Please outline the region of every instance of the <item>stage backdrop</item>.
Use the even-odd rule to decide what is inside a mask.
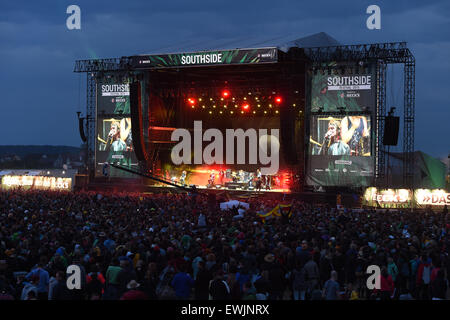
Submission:
[[[368,186],[372,184],[374,173],[374,127],[373,115],[376,109],[376,90],[375,67],[371,66],[339,65],[335,63],[331,63],[310,75],[311,87],[311,92],[309,104],[309,134],[307,164],[307,184],[318,186]]]

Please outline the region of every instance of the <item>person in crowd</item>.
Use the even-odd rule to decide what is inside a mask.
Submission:
[[[171,283],[172,286],[175,290],[175,294],[178,300],[186,300],[190,297],[191,293],[191,290],[194,286],[194,281],[190,275],[186,272],[186,266],[187,265],[184,264],[180,265],[179,272],[175,274],[175,275]]]
[[[319,269],[317,263],[313,260],[313,256],[311,254],[308,261],[303,267],[305,275],[307,290],[308,294],[312,293],[313,288],[321,286],[320,285],[319,281],[320,279],[320,274]]]
[[[391,300],[393,297],[394,291],[395,289],[394,282],[386,267],[381,268],[380,283],[380,296],[381,300]]]
[[[445,279],[444,271],[441,268],[437,273],[436,278],[431,282],[431,286],[432,300],[445,300],[446,298],[448,287],[447,282]]]
[[[215,272],[214,279],[210,282],[209,293],[211,296],[212,300],[229,300],[231,296],[231,291],[228,285],[228,284],[224,279],[224,277],[223,270],[220,269]],[[245,296],[245,291],[244,294]]]
[[[429,288],[431,281],[432,266],[431,259],[429,256],[425,254],[421,256],[417,272],[417,281],[416,281],[419,298],[425,300],[430,300],[430,288]]]
[[[140,289],[140,284],[133,279],[128,283],[126,287],[127,289],[121,297],[120,300],[149,300],[149,298],[146,294],[145,292]]]
[[[331,271],[331,275],[330,279],[325,282],[322,295],[325,300],[336,300],[340,299],[340,286],[338,282],[337,283],[338,275],[337,273],[335,270]]]
[[[206,269],[204,261],[199,261],[198,264],[198,268],[197,277],[196,275],[194,290],[195,288],[195,300],[208,300],[209,296],[209,288],[210,282],[212,279],[212,273]]]
[[[48,300],[71,300],[71,296],[70,291],[67,286],[66,281],[65,273],[62,271],[58,271],[55,276],[53,285],[50,288],[49,293]]]
[[[40,280],[37,286],[37,298],[40,300],[48,300],[49,278],[49,274],[47,270],[45,270],[43,266],[45,262],[45,257],[43,256],[41,260],[34,269],[29,272],[26,277],[28,279],[35,277]]]
[[[293,299],[296,300],[305,300],[307,288],[305,270],[304,268],[300,268],[300,264],[301,263],[297,262],[295,267],[292,272],[293,282],[292,280],[292,285]]]

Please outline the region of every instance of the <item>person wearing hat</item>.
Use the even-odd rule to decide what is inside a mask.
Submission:
[[[275,259],[275,256],[271,253],[267,254],[264,258],[264,261],[268,263],[273,263]]]
[[[143,291],[139,289],[140,285],[136,280],[132,280],[126,285],[127,291],[121,296],[120,300],[149,300],[149,297]]]

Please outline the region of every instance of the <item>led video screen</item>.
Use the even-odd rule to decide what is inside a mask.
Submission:
[[[111,83],[106,79],[97,83],[97,114],[96,137],[96,150],[95,154],[96,168],[96,176],[103,176],[105,173],[103,169],[105,162],[112,163],[129,168],[138,169],[138,163],[133,148],[131,128],[129,89],[129,84],[119,83]],[[107,174],[112,177],[131,177],[129,173],[110,167]]]
[[[369,116],[361,115],[353,116],[311,116],[309,146],[309,163],[308,182],[313,185],[334,186],[367,186],[372,182],[374,166],[372,147],[371,126],[371,120]]]

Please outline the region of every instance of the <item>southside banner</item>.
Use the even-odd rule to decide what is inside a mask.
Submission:
[[[141,55],[131,57],[131,62],[132,68],[137,69],[163,68],[174,67],[204,66],[217,65],[248,64],[273,63],[278,61],[278,53],[277,48],[259,48],[257,49],[243,49],[229,50],[207,51],[188,53],[183,53],[156,55]]]
[[[324,66],[322,70],[313,75],[311,79],[311,112],[338,112],[341,110],[345,112],[369,112],[375,110],[376,102],[376,81],[375,66],[371,66],[370,70],[349,69],[346,64],[338,64],[334,62],[330,62],[328,66]],[[327,68],[334,68],[332,72],[329,74]],[[343,67],[344,73],[336,71]]]

